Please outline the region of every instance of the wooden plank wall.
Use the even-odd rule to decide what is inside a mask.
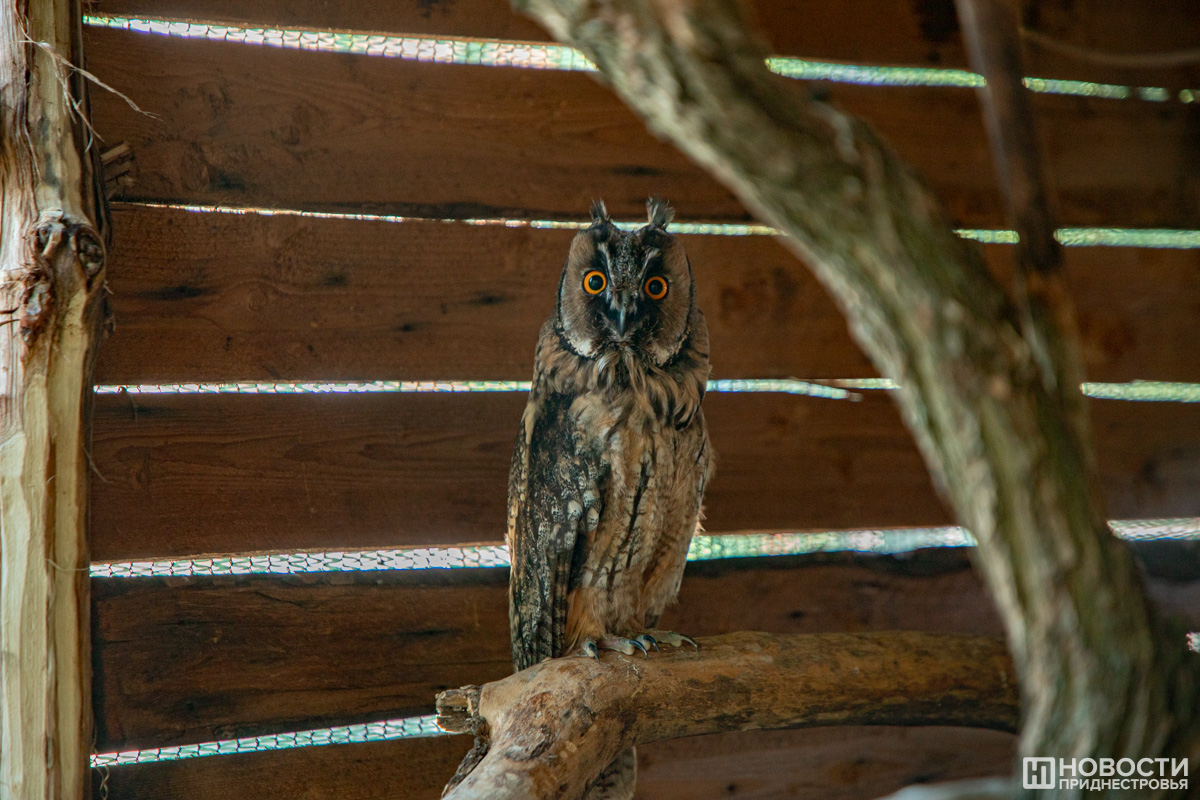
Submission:
[[[732,797],[816,797],[839,800],[880,797],[908,785],[1002,773],[1012,761],[1013,736],[982,729],[931,729],[847,728],[843,729],[809,729],[700,737],[639,747],[639,797],[667,800],[715,800]],[[466,737],[447,737],[262,753],[114,769],[106,782],[110,797],[156,800],[185,797],[200,800],[225,800],[230,797],[336,797],[348,800],[377,800],[381,798],[436,798],[471,744]]]
[[[525,380],[571,233],[527,228],[182,212],[146,203],[239,206],[443,218],[581,219],[595,195],[621,216],[637,218],[649,193],[671,197],[684,221],[748,222],[736,198],[647,131],[587,74],[444,65],[87,29],[89,69],[155,117],[104,91],[93,96],[95,127],[106,143],[132,147],[131,180],[116,187],[110,276],[118,330],[100,356],[97,381],[110,384],[323,380]],[[97,395],[91,544],[95,560],[185,557],[199,554],[499,542],[508,458],[523,398],[515,394],[289,396]],[[496,678],[508,671],[504,571],[94,580],[97,750],[155,747],[427,713],[437,689]],[[949,520],[890,401],[874,394],[857,403],[778,395],[711,395],[705,402],[720,465],[708,498],[711,532],[944,524]],[[691,565],[670,625],[699,635],[744,629],[790,632],[903,628],[1000,634],[992,607],[960,550],[901,557],[832,556]],[[869,797],[913,783],[1005,771],[1012,756],[1012,737],[991,731],[850,729],[708,737],[641,748],[640,797]],[[1200,227],[1199,105],[1038,96],[1037,103],[1063,221],[1072,225]],[[792,256],[769,237],[685,236],[713,339],[714,378],[852,378],[875,376],[828,296]],[[1200,252],[1078,247],[1067,252],[1092,380],[1200,380],[1193,344],[1200,332]],[[445,737],[114,767],[105,788],[111,799],[342,796],[436,797],[468,743]],[[963,227],[1005,227],[974,95],[970,90],[829,85],[820,91],[874,124],[922,171]],[[965,66],[951,2],[756,0],[775,53],[869,64]],[[260,0],[104,0],[97,13],[275,27],[546,41],[544,33],[496,0],[386,3]],[[1200,413],[1194,405],[1092,402],[1106,497],[1114,517],[1200,516]],[[1124,2],[1026,3],[1026,25],[1068,43],[1129,53],[1198,46],[1200,35],[1184,1],[1131,12]],[[1031,52],[1035,75],[1200,89],[1195,67],[1133,72],[1072,61],[1040,48]],[[1198,575],[1173,554],[1151,587],[1166,610],[1200,608]],[[991,245],[984,254],[998,276],[1010,274],[1011,249]]]
[[[604,196],[614,214],[641,216],[649,194],[686,199],[688,219],[746,221],[749,215],[730,193],[668,145],[652,137],[615,96],[585,73],[412,63],[398,67],[394,60],[150,36],[124,31],[92,29],[92,65],[123,91],[136,85],[138,105],[162,116],[154,120],[114,98],[95,103],[95,125],[120,132],[137,152],[137,183],[121,194],[129,199],[233,204],[331,211],[354,209],[440,218],[495,217],[578,219],[593,196]],[[1191,226],[1199,213],[1189,127],[1195,113],[1187,106],[1039,95],[1036,105],[1043,118],[1049,168],[1066,225]],[[1003,211],[991,172],[985,135],[973,90],[911,87],[870,87],[839,84],[828,87],[830,99],[873,123],[940,194],[956,220],[968,227],[1003,226]]]
[[[255,396],[100,396],[97,403],[94,460],[104,480],[94,487],[92,552],[100,559],[146,558],[219,552],[497,542],[503,537],[507,469],[523,399],[514,393],[463,395]],[[714,394],[704,400],[713,442],[721,460],[706,500],[709,531],[842,528],[943,524],[949,522],[912,443],[887,397],[855,403],[772,395],[737,396]],[[1110,513],[1122,518],[1200,516],[1200,478],[1194,463],[1200,448],[1200,415],[1194,407],[1171,404],[1130,404],[1096,401],[1092,407]]]
[[[507,618],[507,569],[495,568],[459,573],[436,571],[346,574],[335,581],[315,576],[114,579],[96,581],[97,690],[103,695],[97,722],[99,748],[124,750],[240,737],[430,713],[434,694],[442,689],[501,678],[511,671]],[[900,629],[1001,636],[1000,623],[964,550],[926,550],[900,557],[838,554],[691,563],[678,602],[663,619],[666,627],[705,636],[738,630],[804,633]],[[1200,568],[1172,576],[1152,565],[1152,590],[1161,607],[1200,622]],[[755,603],[728,600],[754,596]]]
[[[99,358],[97,381],[108,383],[264,380],[460,379],[529,380],[531,355],[540,325],[553,309],[553,290],[573,232],[495,227],[227,215],[116,206],[113,260],[123,268],[110,279],[121,310],[120,325]],[[850,338],[842,315],[806,268],[772,237],[682,236],[697,277],[697,298],[711,329],[715,377],[858,378],[877,374]],[[1087,247],[1066,250],[1068,275],[1079,308],[1089,375],[1095,381],[1200,380],[1200,362],[1188,352],[1200,298],[1196,251]],[[1009,275],[1012,247],[991,244],[982,250],[997,274]]]

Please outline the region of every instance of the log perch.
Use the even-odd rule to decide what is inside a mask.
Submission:
[[[474,732],[478,741],[444,795],[454,800],[550,797],[576,799],[615,756],[633,745],[718,732],[840,725],[953,725],[1015,731],[1018,719],[1018,686],[1013,666],[1002,640],[982,637],[905,632],[857,634],[781,635],[744,632],[702,639],[699,653],[687,648],[643,658],[606,654],[599,660],[575,657],[550,660],[491,684],[442,692],[438,698],[439,725],[452,732]]]

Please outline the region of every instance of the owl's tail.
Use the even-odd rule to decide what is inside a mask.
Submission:
[[[636,784],[637,762],[635,748],[630,748],[622,753],[604,769],[585,794],[583,800],[632,800]]]

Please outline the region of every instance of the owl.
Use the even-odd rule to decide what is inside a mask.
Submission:
[[[548,658],[574,654],[596,657],[604,650],[646,655],[647,648],[695,642],[678,634],[654,630],[661,613],[678,593],[690,540],[700,524],[701,504],[713,460],[701,406],[709,373],[709,340],[704,316],[696,306],[692,272],[682,245],[667,229],[674,213],[663,201],[648,201],[648,224],[632,233],[614,226],[602,202],[593,204],[591,225],[574,237],[559,282],[555,311],[540,330],[532,386],[519,431],[510,473],[507,542],[511,553],[510,622],[514,665],[518,671]],[[633,753],[626,752],[606,771],[588,796],[625,796],[632,791]]]

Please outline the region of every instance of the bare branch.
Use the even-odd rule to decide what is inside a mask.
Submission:
[[[995,169],[1010,221],[1018,232],[1016,295],[1025,340],[1029,343],[1048,393],[1058,396],[1075,418],[1086,419],[1082,395],[1073,388],[1084,379],[1078,352],[1058,352],[1078,341],[1076,322],[1063,282],[1061,248],[1054,236],[1056,222],[1047,188],[1048,182],[1036,136],[1032,105],[1022,77],[1019,27],[1015,8],[1006,0],[957,0],[958,12],[972,66],[987,79],[979,92]],[[1067,382],[1068,391],[1058,392],[1059,379]]]
[[[991,638],[906,632],[883,633],[773,636],[761,633],[738,633],[701,640],[701,651],[682,650],[647,658],[612,655],[599,660],[577,657],[553,659],[483,687],[466,687],[439,695],[439,724],[451,730],[475,732],[491,741],[480,761],[478,747],[467,760],[479,762],[446,796],[458,800],[549,797],[576,799],[617,754],[636,744],[727,731],[842,725],[952,725],[1014,730],[1017,719],[1016,678],[1003,642]]]
[[[1009,216],[1020,236],[1017,246],[1022,267],[1030,271],[1051,272],[1061,268],[1061,251],[1054,237],[1055,224],[1046,187],[1047,180],[1036,136],[1031,102],[1022,78],[1019,29],[1015,8],[1005,0],[957,0],[956,5],[972,67],[983,75],[987,83],[979,89],[994,164]]]
[[[1063,55],[1076,60],[1106,66],[1129,69],[1165,69],[1185,67],[1200,63],[1200,48],[1196,48],[1157,52],[1131,53],[1116,53],[1077,45],[1059,40],[1040,32],[1029,29],[1021,29],[1021,36],[1039,48]]]
[[[33,40],[26,37],[21,41],[43,49],[63,70],[81,75],[85,79],[123,100],[134,112],[156,120],[162,119],[159,115],[142,109],[127,95],[114,88],[100,79],[88,70],[73,64],[54,49],[54,47],[46,42]],[[72,103],[81,123],[90,126],[90,122],[83,117],[81,109],[76,105]],[[66,80],[62,79],[65,93],[69,96],[70,91],[66,84]]]

